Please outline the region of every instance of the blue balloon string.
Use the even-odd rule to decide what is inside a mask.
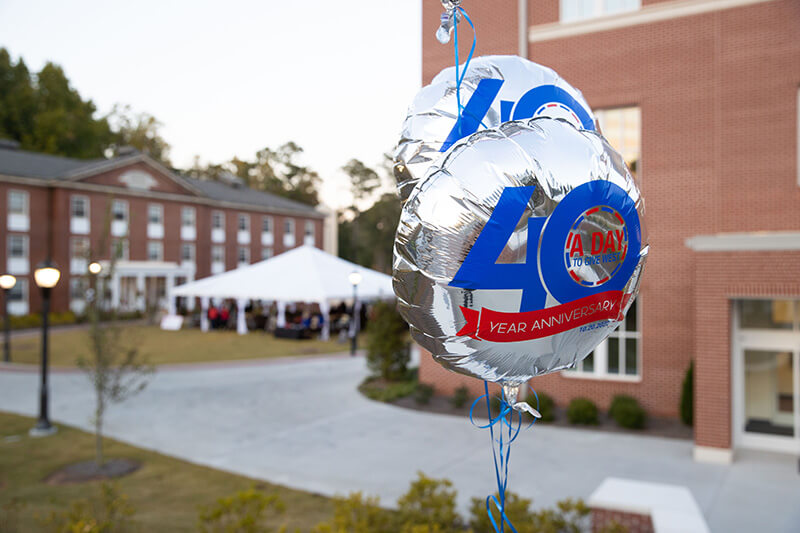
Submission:
[[[463,81],[474,53],[477,39],[476,34],[475,27],[465,10],[461,7],[457,7],[454,13],[454,43],[455,63],[456,85],[456,91],[458,112],[456,125],[459,132],[459,136],[461,136],[460,124],[464,108],[461,103],[460,92],[460,87]],[[458,29],[459,13],[463,14],[464,17],[471,27],[473,32],[473,40],[469,54],[465,63],[463,71],[459,75],[459,58],[458,35]]]
[[[510,456],[511,445],[520,433],[522,422],[522,414],[518,412],[507,402],[504,393],[500,399],[500,411],[496,417],[492,417],[491,406],[491,399],[488,388],[488,382],[484,382],[485,393],[474,401],[470,409],[470,420],[472,424],[481,429],[489,429],[499,498],[493,495],[489,495],[486,500],[487,515],[496,533],[504,533],[506,523],[513,533],[518,532],[505,514],[505,496],[508,480],[508,467]],[[477,424],[474,419],[474,409],[480,401],[485,399],[488,417],[488,423],[484,425]],[[490,510],[493,502],[500,515],[500,524],[499,527],[494,516]],[[499,424],[499,439],[495,440],[494,431],[494,426]],[[535,391],[531,388],[537,403],[537,411],[539,407],[539,399]],[[528,428],[536,422],[535,417],[528,426]],[[515,425],[514,420],[515,413],[518,417]],[[507,435],[503,432],[507,429]]]

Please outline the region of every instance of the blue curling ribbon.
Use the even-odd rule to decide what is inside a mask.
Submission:
[[[475,50],[477,38],[474,24],[473,23],[463,8],[459,6],[454,13],[454,43],[455,63],[456,85],[456,91],[458,111],[456,126],[456,131],[460,132],[460,124],[464,108],[461,103],[460,92],[460,87],[464,79]],[[459,13],[461,13],[472,28],[473,36],[473,41],[463,70],[459,75],[459,58],[458,35],[458,31]],[[486,126],[479,120],[484,127]]]
[[[488,388],[488,382],[484,381],[485,394],[474,401],[470,409],[470,423],[481,429],[489,429],[491,441],[499,499],[494,495],[487,496],[486,501],[487,514],[496,533],[504,533],[506,523],[513,533],[517,533],[516,529],[508,518],[505,512],[505,495],[508,478],[508,467],[511,445],[520,433],[522,422],[522,415],[506,402],[505,394],[501,394],[500,411],[496,417],[492,417],[491,408],[491,399]],[[473,414],[474,409],[482,399],[485,399],[488,417],[488,424],[480,425],[475,422]],[[500,522],[499,527],[491,509],[493,503],[500,514]],[[495,440],[494,431],[494,426],[499,424],[499,439]],[[539,401],[537,393],[529,387],[536,400],[538,411]],[[526,428],[531,427],[536,421],[536,417]],[[516,425],[514,421],[515,413],[517,417]]]

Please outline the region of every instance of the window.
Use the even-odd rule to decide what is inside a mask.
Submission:
[[[71,218],[88,218],[89,214],[89,201],[87,197],[74,195],[71,198]]]
[[[72,258],[88,259],[89,253],[89,239],[86,237],[74,237],[71,239],[70,256]]]
[[[183,207],[181,211],[181,223],[182,227],[195,227],[196,213],[195,208],[189,207]]]
[[[18,278],[13,288],[9,289],[7,296],[9,303],[14,302],[27,302],[27,279],[20,279]]]
[[[212,211],[212,229],[224,229],[224,216],[223,212],[219,211]]]
[[[147,257],[149,261],[163,261],[163,244],[160,242],[149,241],[147,244]]]
[[[225,250],[224,246],[212,246],[211,251],[211,257],[212,263],[223,264],[225,263]]]
[[[262,260],[270,259],[273,255],[273,249],[270,247],[263,247],[261,251],[261,256]]]
[[[127,222],[128,218],[128,202],[123,200],[113,200],[112,205],[112,220],[115,222]]]
[[[111,244],[110,252],[111,256],[118,260],[129,260],[129,245],[127,239],[112,239]]]
[[[8,193],[8,214],[28,216],[29,197],[27,192],[23,191],[15,191],[13,190]]]
[[[737,304],[739,313],[739,329],[786,330],[800,331],[800,301],[784,300],[738,300]]]
[[[639,170],[639,161],[641,153],[641,112],[638,106],[605,110],[599,110],[595,112],[601,131],[610,144],[621,154],[632,173],[636,174]]]
[[[243,214],[238,214],[238,231],[249,231],[250,219],[249,215]]]
[[[238,249],[238,262],[241,266],[241,264],[249,264],[250,260],[250,252],[248,247],[240,246]]]
[[[307,237],[311,237],[313,238],[315,234],[314,222],[312,221],[306,221],[305,224],[305,236]]]
[[[295,223],[294,219],[288,217],[285,221],[285,227],[284,234],[294,236],[295,228]]]
[[[638,10],[641,5],[641,0],[561,0],[560,5],[560,18],[561,22],[570,22],[611,15]]]
[[[88,279],[85,277],[72,277],[70,280],[70,300],[84,300],[85,298],[86,292],[89,288],[88,283]]]
[[[624,319],[617,329],[590,354],[573,368],[565,375],[584,375],[588,377],[607,378],[612,378],[622,377],[635,378],[640,375],[640,332],[638,312],[638,302],[634,301]]]
[[[163,206],[160,204],[148,204],[148,223],[162,225],[163,223]]]
[[[262,219],[262,232],[265,233],[272,233],[273,229],[273,221],[272,217],[268,216],[264,216]]]
[[[192,244],[184,243],[181,247],[181,260],[184,262],[190,262],[190,263],[195,261],[195,246]]]
[[[8,235],[8,252],[9,258],[27,259],[28,255],[28,240],[27,236],[19,235]]]

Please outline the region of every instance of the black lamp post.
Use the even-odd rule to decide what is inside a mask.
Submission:
[[[57,429],[50,424],[48,412],[48,319],[51,290],[59,282],[60,272],[53,262],[47,260],[37,266],[34,273],[35,282],[42,292],[42,346],[41,369],[40,402],[39,418],[35,426],[31,431],[31,435],[42,436],[54,433]]]
[[[357,348],[357,338],[358,330],[357,325],[358,325],[356,313],[357,313],[357,287],[362,280],[362,276],[360,272],[354,271],[349,274],[348,278],[353,287],[353,307],[351,345],[351,356],[355,356]]]
[[[4,333],[4,362],[10,362],[10,324],[8,310],[8,299],[9,291],[16,285],[16,278],[12,275],[7,274],[0,276],[0,286],[3,290],[3,311]]]

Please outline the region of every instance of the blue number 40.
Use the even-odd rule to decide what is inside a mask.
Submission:
[[[458,288],[486,290],[519,289],[523,291],[520,312],[544,308],[546,292],[540,279],[537,264],[537,251],[539,239],[546,217],[529,217],[528,222],[526,263],[500,263],[496,262],[512,235],[526,209],[535,187],[505,187],[495,209],[455,276],[449,285]]]

